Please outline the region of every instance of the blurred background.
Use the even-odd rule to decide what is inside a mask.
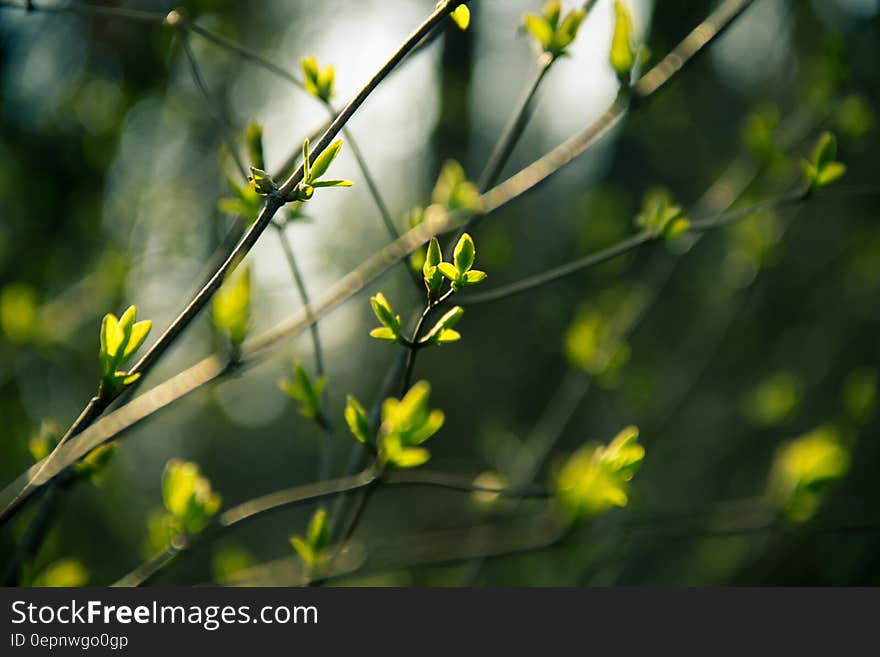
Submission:
[[[876,183],[880,5],[876,0],[760,0],[675,82],[547,184],[485,220],[473,234],[486,291],[603,248],[631,234],[645,191],[663,185],[694,217],[788,193],[798,181],[798,163],[824,128],[835,132],[848,173],[838,186],[797,207],[765,211],[701,238],[651,246],[525,294],[469,308],[460,324],[461,342],[420,355],[415,378],[432,382],[432,405],[446,410],[447,424],[431,442],[431,469],[490,480],[546,482],[565,455],[589,441],[606,441],[627,424],[639,425],[647,456],[631,487],[629,506],[603,515],[547,549],[475,562],[419,563],[419,546],[438,540],[433,531],[528,519],[538,504],[493,505],[454,491],[379,490],[356,534],[368,548],[403,538],[394,557],[334,583],[376,585],[565,585],[880,584],[880,491],[877,399],[880,315],[880,205],[876,194],[860,193]],[[100,318],[134,303],[158,335],[188,301],[233,220],[216,207],[235,171],[221,125],[239,137],[250,120],[263,125],[267,167],[276,170],[327,117],[320,104],[287,81],[194,34],[189,40],[213,103],[206,103],[173,30],[114,17],[24,11],[0,8],[0,482],[4,486],[33,463],[28,444],[39,432],[68,427],[97,388]],[[397,349],[367,337],[375,323],[368,297],[380,290],[406,318],[421,306],[403,269],[398,266],[321,321],[332,437],[321,433],[277,386],[296,360],[313,367],[308,333],[289,340],[247,373],[202,390],[128,433],[101,476],[66,489],[43,545],[25,567],[23,582],[110,583],[157,550],[149,519],[161,508],[162,469],[171,457],[195,461],[228,505],[317,478],[324,449],[333,475],[343,474],[355,444],[341,419],[346,393],[373,404]],[[483,0],[471,3],[472,27],[463,33],[450,22],[441,38],[406,62],[373,94],[349,126],[401,231],[411,207],[427,204],[443,162],[455,158],[475,180],[537,65],[532,43],[518,28],[524,11],[540,11],[538,0]],[[434,1],[194,1],[112,3],[162,14],[176,7],[196,23],[254,50],[297,75],[300,58],[313,54],[336,69],[337,104],[351,97],[434,7]],[[553,67],[539,93],[534,116],[504,172],[513,173],[595,119],[615,96],[618,82],[608,62],[614,3],[599,0],[566,57]],[[332,172],[355,182],[349,190],[323,190],[306,208],[311,221],[291,223],[286,230],[313,298],[385,244],[387,235],[350,149],[345,147]],[[226,536],[161,577],[168,585],[224,581],[264,562],[294,558],[287,536],[304,532],[311,509],[281,512]],[[249,257],[254,276],[254,333],[293,315],[301,307],[278,237],[268,230]],[[637,32],[656,62],[713,9],[715,2],[661,3],[631,2]],[[823,470],[822,449],[832,445],[836,467],[808,488],[809,512],[791,515],[772,490],[791,441],[807,436],[806,454],[791,467]],[[219,343],[205,312],[143,382],[152,386],[211,353]],[[0,531],[0,555],[12,555],[38,504]]]

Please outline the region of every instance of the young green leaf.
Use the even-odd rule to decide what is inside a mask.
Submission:
[[[304,78],[304,85],[307,92],[312,95],[327,103],[334,95],[335,73],[333,66],[329,65],[321,69],[315,56],[303,58],[300,63]]]
[[[45,588],[59,587],[68,588],[83,587],[88,583],[91,575],[89,571],[80,561],[70,558],[63,558],[51,563],[37,573],[29,584],[34,587]]]
[[[348,180],[326,180],[316,181],[311,184],[311,187],[315,188],[330,187],[349,187],[353,186],[353,182]]]
[[[139,374],[130,374],[122,369],[125,364],[144,343],[152,327],[152,322],[148,320],[136,322],[137,310],[136,306],[130,306],[118,320],[111,312],[103,317],[100,333],[100,344],[99,359],[102,375],[102,385],[110,389],[115,389],[129,384],[138,378]]]
[[[634,32],[631,14],[626,4],[621,0],[615,0],[615,22],[610,53],[610,63],[623,84],[629,84],[631,72],[636,60],[635,49],[633,44]]]
[[[457,244],[454,250],[453,259],[454,265],[459,274],[464,274],[471,268],[474,262],[476,253],[474,243],[472,239],[468,233],[464,233]]]
[[[251,174],[248,179],[252,188],[258,195],[267,196],[278,189],[277,184],[269,173],[261,169],[251,166],[250,169]]]
[[[690,227],[689,221],[684,217],[680,206],[674,204],[671,196],[665,188],[655,188],[648,191],[644,197],[642,210],[635,220],[636,225],[647,231],[654,237],[666,239],[671,239],[687,231]]]
[[[433,297],[438,293],[442,284],[443,277],[438,268],[442,261],[442,252],[438,241],[436,237],[432,237],[428,245],[422,269],[424,280],[429,296]]]
[[[317,551],[322,551],[327,545],[329,541],[329,526],[327,513],[325,509],[321,508],[316,511],[310,520],[307,531],[307,539],[310,545]]]
[[[177,520],[184,531],[191,534],[198,533],[219,510],[222,498],[212,490],[209,480],[201,475],[199,468],[195,463],[176,459],[172,459],[166,464],[162,481],[162,492],[164,505],[168,512]]]
[[[402,469],[418,467],[430,460],[430,453],[427,449],[418,447],[404,447],[401,443],[399,437],[394,434],[385,438],[382,444],[382,455],[383,461],[392,467]]]
[[[785,512],[789,519],[795,522],[803,522],[810,519],[817,511],[825,492],[835,483],[844,477],[849,470],[851,458],[850,452],[836,429],[830,426],[821,426],[806,434],[781,446],[777,451],[769,478],[768,497]]]
[[[478,270],[471,270],[464,273],[463,284],[467,286],[468,285],[473,285],[477,284],[481,282],[487,278],[486,272]]]
[[[455,247],[453,256],[454,264],[441,262],[437,266],[438,271],[445,277],[450,280],[452,289],[458,291],[465,287],[477,284],[485,280],[487,276],[485,272],[477,270],[471,270],[475,260],[476,251],[472,238],[465,232]]]
[[[303,177],[305,182],[308,183],[312,178],[311,166],[310,143],[309,139],[307,138],[303,141],[302,152],[302,163],[304,172]]]
[[[344,418],[351,432],[356,439],[363,444],[369,446],[375,446],[375,440],[369,427],[369,422],[367,414],[362,405],[351,395],[347,395],[347,404],[344,413]]]
[[[229,274],[220,289],[215,293],[212,303],[214,326],[222,333],[226,335],[234,347],[238,347],[244,340],[250,328],[251,320],[251,275],[249,266],[241,266],[239,270]]]
[[[263,202],[261,197],[251,184],[240,186],[230,179],[228,179],[227,184],[233,196],[221,198],[218,202],[218,208],[221,212],[240,216],[252,222],[257,216],[262,207]]]
[[[843,176],[846,172],[846,166],[842,163],[835,160],[837,149],[837,142],[835,136],[827,131],[821,134],[814,147],[810,161],[802,160],[802,167],[804,171],[807,184],[811,191],[828,185]]]
[[[317,556],[306,541],[300,537],[295,535],[289,537],[290,544],[300,558],[307,569],[312,569],[317,560]]]
[[[250,164],[257,169],[262,170],[266,168],[264,159],[263,140],[263,131],[261,126],[253,120],[245,127],[245,138]]]
[[[550,0],[545,5],[540,15],[528,11],[523,17],[523,29],[534,38],[540,50],[553,56],[558,57],[566,55],[566,49],[573,42],[586,15],[585,9],[577,8],[572,10],[562,17],[562,3],[558,0]]]
[[[542,51],[548,51],[553,41],[555,29],[546,18],[531,12],[527,12],[523,17],[523,27],[536,41]]]
[[[557,56],[564,54],[566,49],[575,39],[582,23],[586,16],[586,12],[582,9],[574,9],[567,14],[556,30],[553,46]]]
[[[99,475],[112,458],[116,451],[118,445],[114,442],[102,444],[90,452],[73,466],[74,472],[80,476],[89,479],[92,483],[97,485],[99,482]]]
[[[464,309],[460,306],[456,306],[444,314],[434,325],[421,341],[423,344],[444,344],[456,341],[460,338],[460,334],[451,328],[460,320],[464,313]]]
[[[372,337],[376,339],[391,341],[397,341],[399,338],[399,334],[387,327],[378,327],[371,330],[369,334]]]
[[[401,401],[390,397],[383,403],[380,433],[377,441],[380,461],[392,467],[401,468],[416,467],[426,462],[430,457],[428,450],[418,447],[443,427],[445,417],[442,411],[429,409],[428,404],[430,386],[427,382],[421,381],[413,385]]]
[[[322,394],[327,382],[323,376],[313,382],[300,363],[294,363],[293,378],[280,381],[280,386],[289,396],[300,404],[299,413],[309,419],[319,422],[323,420],[322,401]]]
[[[61,430],[57,423],[51,420],[45,420],[41,422],[39,431],[31,437],[28,443],[28,449],[34,461],[38,462],[50,454],[59,441],[61,436]]]
[[[586,445],[575,452],[564,464],[556,480],[556,499],[560,508],[570,520],[580,520],[592,517],[612,508],[625,506],[628,502],[628,490],[629,482],[644,457],[644,449],[637,443],[638,429],[634,427],[626,427],[606,446]]]
[[[478,213],[481,208],[481,196],[476,185],[467,180],[464,170],[460,164],[452,159],[444,163],[439,177],[432,194],[432,201],[451,211],[459,210],[468,213]]]
[[[312,185],[323,176],[339,153],[342,147],[342,140],[337,140],[325,149],[312,164],[310,174],[306,179]]]
[[[470,24],[470,11],[466,4],[462,4],[455,9],[450,15],[452,19],[461,30],[467,30]]]
[[[452,263],[442,262],[437,267],[443,276],[454,282],[459,279],[459,272]]]
[[[330,536],[328,517],[325,509],[319,508],[312,516],[308,525],[305,538],[298,536],[293,536],[289,538],[291,545],[303,561],[307,569],[311,570],[322,565],[326,558],[326,550]]]
[[[371,306],[376,317],[383,326],[373,330],[370,334],[373,338],[398,341],[401,336],[401,322],[400,317],[393,312],[389,303],[382,293],[378,293],[371,298]]]

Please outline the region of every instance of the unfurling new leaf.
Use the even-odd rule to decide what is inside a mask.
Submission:
[[[470,11],[466,4],[460,4],[450,15],[451,18],[462,31],[467,30],[470,24],[471,14],[470,16]]]
[[[326,509],[320,508],[312,516],[308,525],[305,537],[295,535],[290,537],[290,543],[302,560],[307,569],[311,571],[321,566],[326,560],[326,550],[330,537],[330,530]]]
[[[390,467],[399,468],[419,467],[430,459],[429,451],[420,446],[442,427],[445,417],[442,411],[428,408],[428,399],[430,392],[430,386],[425,380],[415,384],[402,399],[387,398],[382,406],[382,419],[378,434],[375,439],[370,431],[366,413],[363,408],[353,397],[349,396],[345,414],[346,423],[357,440],[375,450],[381,463]]]
[[[461,318],[464,313],[464,309],[460,306],[456,306],[442,316],[420,342],[420,344],[431,345],[440,345],[457,341],[461,338],[460,334],[452,328]]]
[[[111,390],[120,388],[134,382],[140,375],[123,371],[122,367],[140,347],[146,339],[153,323],[148,320],[137,322],[137,307],[132,305],[118,318],[112,313],[105,315],[102,321],[100,336],[100,348],[99,357],[102,373],[102,386]]]
[[[260,196],[267,196],[278,190],[278,185],[273,179],[271,175],[262,169],[251,166],[250,171],[251,174],[248,179],[253,190]]]
[[[644,457],[644,449],[638,442],[638,428],[631,426],[624,429],[606,446],[586,445],[575,452],[564,464],[556,480],[556,498],[562,511],[572,520],[581,520],[590,518],[614,507],[624,507],[628,502],[628,491],[629,483]]]
[[[824,493],[836,482],[845,476],[850,467],[850,453],[836,430],[830,426],[820,426],[807,434],[781,446],[777,452],[769,478],[768,494],[771,500],[783,510],[790,520],[800,522],[810,519],[818,509]]]
[[[300,363],[294,363],[292,378],[282,380],[279,385],[283,391],[300,404],[299,412],[303,416],[320,424],[324,424],[324,416],[322,408],[322,396],[326,383],[325,377],[320,377],[313,381]]]
[[[192,462],[173,459],[166,464],[162,481],[162,492],[165,508],[174,518],[185,533],[192,534],[199,532],[219,510],[221,503],[221,496],[213,491],[209,480],[201,475],[198,465]]]
[[[375,439],[370,429],[368,417],[366,411],[356,398],[348,394],[344,416],[346,423],[354,437],[361,443],[365,445],[375,447]]]
[[[214,327],[227,336],[234,347],[238,347],[244,340],[250,328],[251,320],[251,275],[249,266],[243,266],[237,271],[228,276],[221,287],[215,295],[212,303]]]
[[[255,220],[262,207],[263,202],[260,194],[252,183],[241,187],[234,181],[230,179],[227,184],[234,196],[221,198],[218,202],[218,209],[222,212],[235,215],[239,215],[251,223]]]
[[[443,281],[443,276],[437,268],[442,261],[442,251],[436,237],[432,237],[428,245],[422,269],[425,285],[430,298],[434,298],[439,291]]]
[[[443,166],[439,177],[432,193],[432,202],[442,206],[448,211],[461,211],[468,214],[473,214],[479,212],[482,205],[480,193],[476,185],[467,180],[463,167],[457,162],[449,159]]]
[[[671,196],[668,191],[662,188],[657,188],[650,191],[645,195],[641,213],[637,216],[635,221],[636,225],[648,232],[655,238],[670,239],[687,231],[691,225],[684,216],[681,207],[674,204]]]
[[[623,84],[629,84],[631,72],[636,62],[636,49],[634,45],[634,32],[632,18],[629,9],[623,0],[615,0],[615,22],[609,60],[618,77]]]
[[[802,160],[802,167],[808,188],[814,190],[828,185],[843,176],[846,172],[846,166],[842,163],[835,160],[837,149],[837,142],[835,136],[829,132],[824,132],[819,138],[813,150],[811,160]]]
[[[304,85],[307,92],[327,103],[334,96],[335,71],[332,65],[321,68],[318,63],[316,57],[312,56],[300,60],[301,68],[304,75]]]
[[[454,249],[453,263],[440,262],[437,266],[442,275],[451,281],[452,290],[459,291],[463,288],[477,284],[485,280],[487,276],[485,272],[471,269],[475,261],[476,252],[474,243],[469,234],[464,233]]]
[[[388,301],[382,293],[378,293],[371,298],[371,304],[374,314],[383,326],[373,329],[370,333],[371,337],[396,342],[402,341],[401,328],[401,320],[399,316],[394,313]]]
[[[390,467],[403,468],[419,467],[430,459],[429,451],[420,446],[441,428],[446,418],[442,411],[428,408],[428,399],[430,392],[430,385],[423,380],[413,385],[401,400],[389,398],[382,405],[382,420],[377,443],[379,460]]]
[[[581,8],[573,9],[563,17],[561,13],[562,9],[560,0],[551,0],[545,4],[541,14],[527,12],[523,17],[523,29],[534,38],[541,51],[545,52],[554,57],[559,57],[567,54],[566,49],[574,40],[586,15],[585,11]]]
[[[245,128],[245,138],[250,164],[254,167],[261,170],[266,168],[264,159],[263,142],[263,131],[261,125],[255,121],[251,121]]]
[[[338,140],[329,145],[312,163],[310,149],[310,143],[307,138],[303,144],[302,152],[303,158],[303,180],[290,200],[301,202],[307,201],[311,199],[316,188],[327,187],[349,187],[353,185],[352,181],[335,179],[326,181],[320,179],[327,171],[341,150],[343,144],[342,140]]]

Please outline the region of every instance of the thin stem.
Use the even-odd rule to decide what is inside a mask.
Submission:
[[[489,303],[513,297],[558,281],[584,270],[635,250],[643,245],[656,240],[658,237],[647,231],[643,231],[612,246],[597,252],[508,285],[502,286],[484,293],[466,296],[461,300],[461,305],[473,305]],[[778,208],[801,202],[805,199],[804,193],[799,191],[766,200],[750,206],[692,222],[687,231],[697,233],[709,231],[727,226],[746,217],[767,209]]]
[[[303,82],[287,69],[276,64],[268,58],[259,53],[205,28],[192,21],[186,21],[181,24],[186,29],[202,37],[220,47],[236,54],[244,59],[252,62],[272,73],[286,80],[301,89],[305,88]]]
[[[371,468],[356,475],[278,491],[243,503],[222,513],[199,533],[194,535],[175,537],[164,552],[140,566],[116,582],[113,586],[126,587],[140,586],[148,582],[180,555],[191,550],[196,546],[212,540],[233,528],[274,512],[301,505],[320,501],[368,487],[375,481],[375,473]]]
[[[423,487],[443,489],[456,492],[469,493],[484,493],[498,495],[505,498],[522,499],[545,499],[552,496],[553,491],[545,487],[500,487],[486,486],[475,484],[472,479],[448,473],[419,470],[396,471],[382,479],[382,486],[399,487]]]
[[[311,301],[301,272],[294,254],[293,248],[286,235],[284,227],[274,224],[278,238],[305,312],[308,318],[314,357],[316,372],[319,377],[325,374],[323,353],[317,319],[311,310]]]
[[[312,344],[316,375],[323,378],[325,374],[324,358],[318,322],[311,311],[311,303],[304,279],[298,265],[292,246],[283,226],[273,223],[290,270],[302,304],[310,322],[309,328]],[[324,436],[320,443],[320,456],[318,466],[318,478],[323,479],[329,477],[331,471],[332,451],[332,445],[330,439],[333,434],[332,424],[322,411],[327,399],[327,392],[326,388],[321,392],[322,408],[315,420],[322,430]]]
[[[653,241],[656,237],[647,231],[643,231],[612,246],[597,252],[514,283],[496,288],[483,293],[466,296],[462,300],[462,305],[476,305],[506,299],[554,282],[632,251],[645,244]]]
[[[194,81],[207,106],[220,126],[229,151],[242,177],[247,180],[248,172],[238,152],[234,132],[225,112],[219,102],[213,100],[203,76],[194,53],[189,42],[189,38],[186,32],[181,29],[179,36],[187,60],[188,60]]]
[[[139,586],[148,582],[169,565],[179,556],[213,540],[235,528],[259,518],[289,508],[322,501],[341,495],[363,490],[369,492],[375,489],[380,481],[390,486],[434,488],[466,493],[481,492],[496,494],[507,497],[544,499],[552,493],[545,489],[518,490],[474,485],[468,480],[451,474],[423,472],[411,473],[394,473],[382,479],[374,468],[369,468],[355,475],[282,490],[259,497],[236,506],[222,513],[196,535],[176,536],[165,551],[140,566],[116,582],[113,586]],[[342,542],[348,541],[357,526],[354,522]]]
[[[346,128],[343,134],[364,178],[369,192],[378,210],[389,237],[393,240],[398,240],[401,236],[399,231],[396,227],[390,212],[382,196],[375,179],[365,159],[361,150],[353,136],[350,129]],[[418,275],[407,265],[406,261],[402,261],[402,265],[419,293],[424,289],[422,282]],[[327,102],[326,106],[331,116],[336,116],[336,110]]]
[[[417,354],[420,350],[421,346],[419,342],[425,323],[430,316],[436,310],[456,292],[451,287],[446,293],[434,301],[429,301],[419,318],[414,329],[412,338],[407,346],[408,349],[400,397],[404,396],[411,386]]]
[[[478,186],[481,192],[485,192],[497,182],[504,167],[520,139],[532,115],[534,100],[540,86],[557,59],[548,53],[544,53],[538,60],[538,67],[533,80],[528,86],[510,117],[506,126],[498,140],[478,180]]]
[[[478,180],[478,189],[482,195],[496,183],[528,124],[533,112],[533,106],[535,97],[541,84],[557,59],[549,53],[544,52],[538,60],[538,67],[534,79],[526,88],[519,102],[510,117],[506,126],[502,132]],[[475,214],[458,230],[456,236],[449,243],[447,257],[451,256],[451,250],[464,233],[476,226],[485,215]]]

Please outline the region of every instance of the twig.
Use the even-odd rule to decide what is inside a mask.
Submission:
[[[325,371],[323,352],[317,320],[311,310],[311,303],[304,279],[297,263],[292,246],[287,238],[284,227],[278,224],[274,224],[278,238],[305,312],[308,318],[313,350],[316,372],[319,377],[324,375]]]
[[[369,468],[356,475],[282,490],[245,502],[224,512],[197,534],[175,537],[165,551],[137,568],[116,582],[113,586],[139,586],[147,583],[180,555],[213,540],[234,528],[261,517],[291,507],[317,502],[360,490],[373,490],[380,480],[374,468]],[[381,481],[388,486],[412,486],[441,489],[468,493],[483,492],[518,498],[546,498],[550,493],[545,489],[517,490],[475,485],[468,480],[450,474],[420,472],[388,475]]]

